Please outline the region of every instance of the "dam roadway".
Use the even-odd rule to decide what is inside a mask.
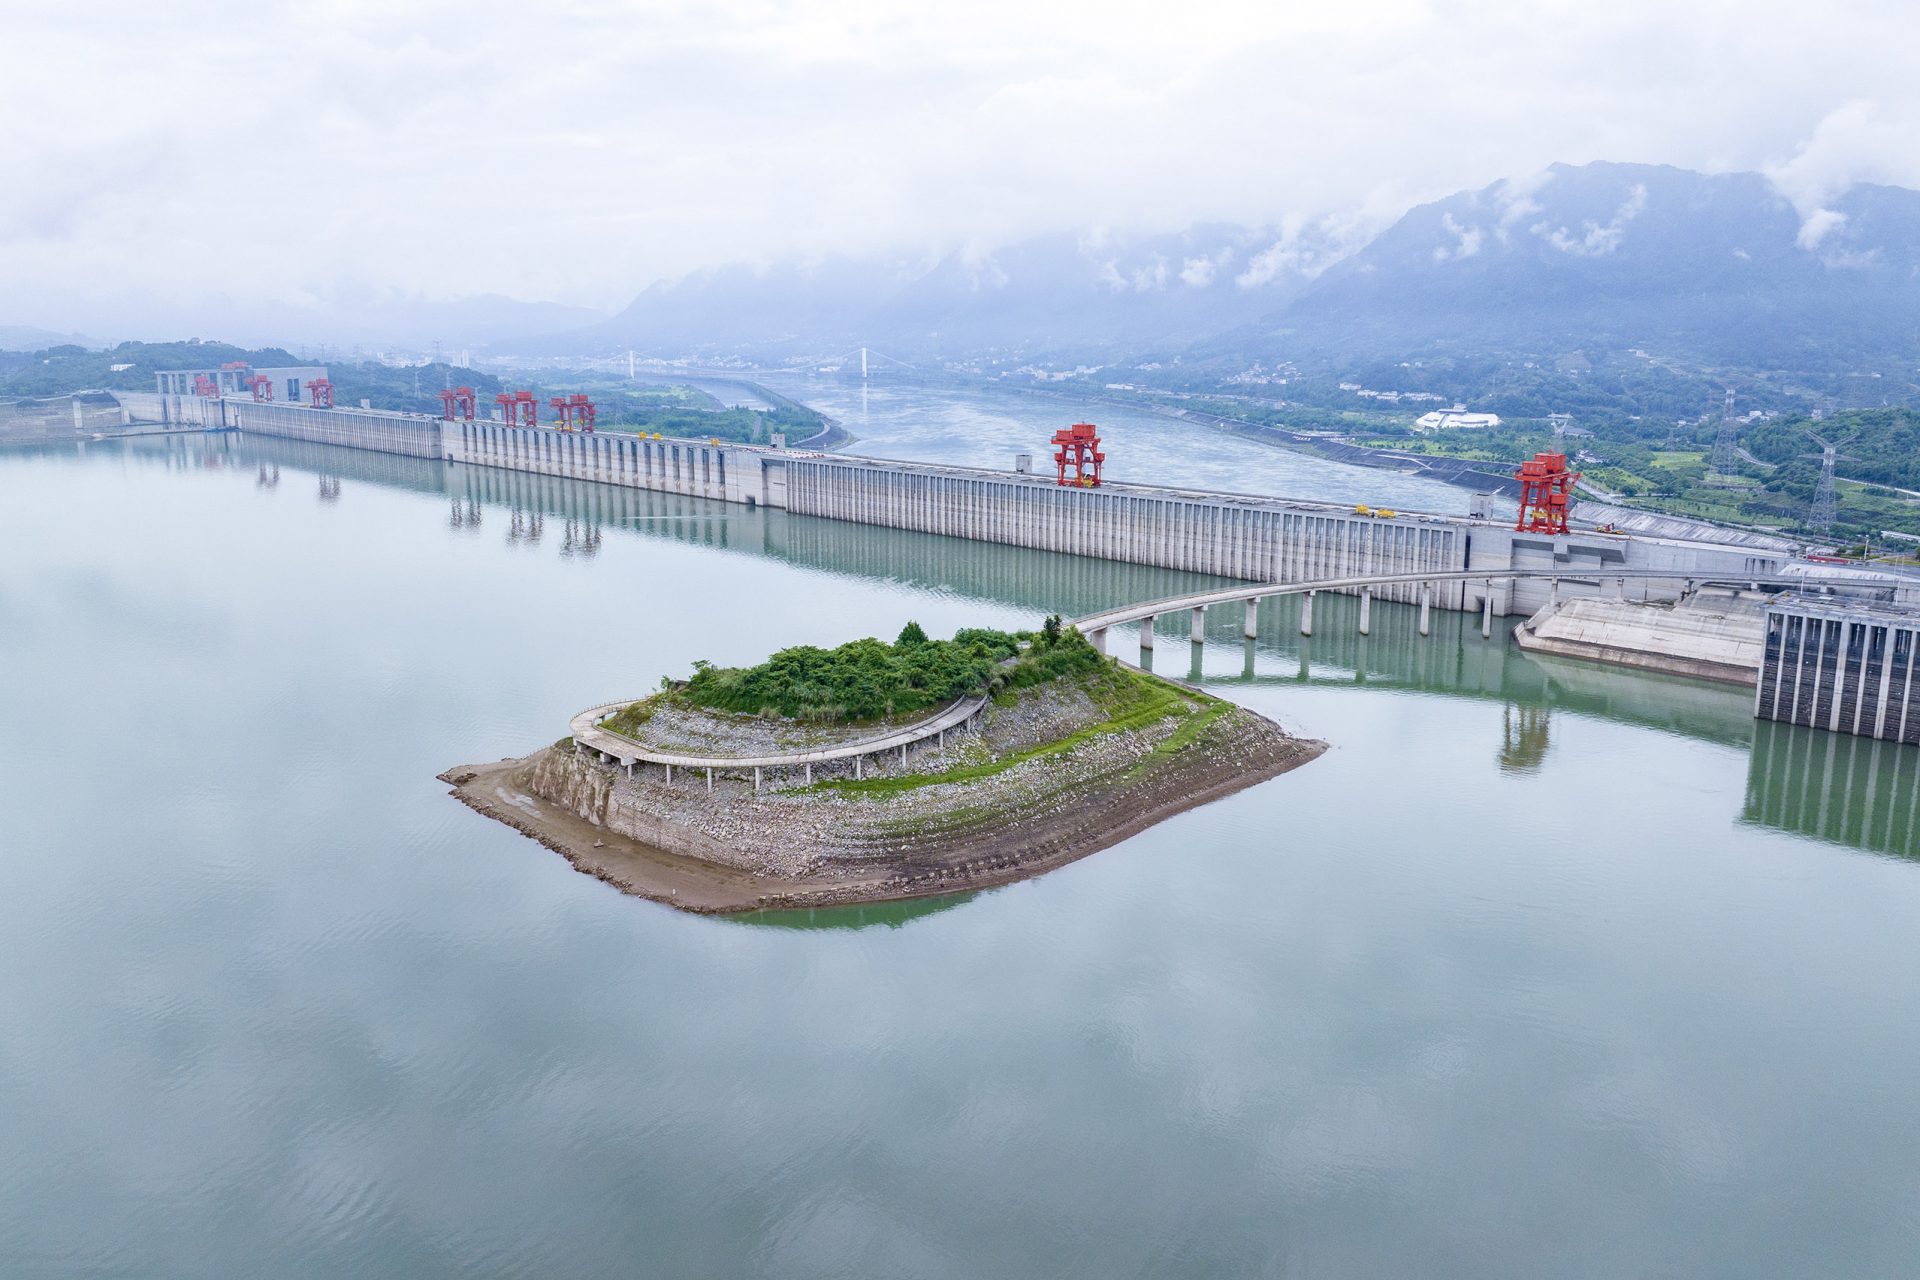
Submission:
[[[459,465],[551,476],[791,511],[830,519],[1202,573],[1266,584],[1328,583],[1314,588],[1501,617],[1532,612],[1548,602],[1555,579],[1568,594],[1597,594],[1606,580],[1632,582],[1636,599],[1673,599],[1687,580],[1779,581],[1793,562],[1789,552],[1765,547],[1576,530],[1566,535],[1524,534],[1496,521],[1418,512],[1369,514],[1348,506],[1313,501],[1111,482],[1089,489],[1058,486],[1049,475],[826,454],[713,440],[659,439],[618,432],[582,433],[362,409],[318,409],[240,399],[133,393],[121,396],[128,417],[355,447]],[[1368,587],[1337,583],[1368,578]]]

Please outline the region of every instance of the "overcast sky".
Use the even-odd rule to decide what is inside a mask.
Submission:
[[[247,3],[119,3],[8,5],[0,61],[0,321],[113,335],[165,328],[170,290],[275,304],[389,292],[448,298],[484,292],[616,309],[652,280],[723,262],[870,249],[928,251],[1058,229],[1170,230],[1199,219],[1263,223],[1330,215],[1374,226],[1417,202],[1559,161],[1616,159],[1774,172],[1805,209],[1855,179],[1920,185],[1920,18],[1909,1],[1599,0],[1493,3],[1392,0],[1054,4],[1041,0],[980,0],[964,5],[848,3]]]

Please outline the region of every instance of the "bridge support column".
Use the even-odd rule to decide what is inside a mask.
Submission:
[[[1243,677],[1251,681],[1256,675],[1255,669],[1256,647],[1253,637],[1246,637],[1243,643]]]
[[[1087,637],[1095,650],[1103,655],[1107,653],[1107,643],[1106,632],[1104,628],[1095,628]]]
[[[665,764],[665,782],[670,785],[672,781],[672,768],[671,764]]]
[[[1158,619],[1152,615],[1141,620],[1139,640],[1141,651],[1151,653],[1155,646],[1155,627]]]
[[[759,765],[754,767],[754,785],[755,795],[759,794],[762,784],[762,769]]]
[[[1491,580],[1484,584],[1482,610],[1482,632],[1483,638],[1490,638],[1492,633],[1493,605],[1493,590]]]
[[[900,762],[903,768],[907,762],[907,756],[908,748],[907,744],[903,744],[900,748]]]
[[[1248,639],[1253,639],[1257,637],[1257,616],[1258,600],[1253,597],[1245,601],[1243,625],[1243,636]]]
[[[1560,602],[1560,581],[1557,577],[1550,580],[1550,595],[1549,604],[1557,608]]]
[[[1358,630],[1360,635],[1365,636],[1370,634],[1370,620],[1371,590],[1363,590],[1360,598],[1359,621]]]
[[[1432,595],[1431,585],[1423,587],[1421,596],[1418,629],[1418,634],[1424,637],[1430,635],[1430,619]]]
[[[1191,610],[1190,638],[1193,643],[1204,643],[1205,637],[1205,607],[1196,607]]]
[[[629,780],[634,777],[635,767],[635,763],[630,761],[625,764],[626,773]]]
[[[707,792],[711,795],[713,791],[713,771],[710,766],[705,769]]]
[[[1313,608],[1316,592],[1310,591],[1305,594],[1302,607],[1300,626],[1300,635],[1305,636],[1312,636],[1312,622]]]
[[[807,762],[804,767],[804,779],[806,785],[811,786],[813,782],[813,772],[811,762]]]

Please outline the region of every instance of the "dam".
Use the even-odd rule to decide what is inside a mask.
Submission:
[[[1033,473],[842,456],[794,448],[694,439],[661,439],[620,432],[584,432],[367,409],[265,403],[237,397],[122,392],[122,407],[131,419],[336,444],[473,467],[571,479],[794,512],[870,525],[1268,583],[1366,576],[1406,578],[1374,589],[1375,598],[1502,616],[1533,613],[1558,599],[1609,592],[1625,569],[1635,600],[1677,599],[1697,578],[1777,584],[1793,580],[1790,554],[1772,548],[1578,530],[1562,535],[1523,534],[1498,521],[1427,513],[1361,511],[1349,506],[1247,494],[1202,492],[1111,481],[1094,488],[1064,487]],[[1419,575],[1450,575],[1448,580],[1423,589]]]

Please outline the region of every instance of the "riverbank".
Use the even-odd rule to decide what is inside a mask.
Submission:
[[[751,772],[731,777],[717,771],[712,787],[682,770],[668,783],[663,770],[642,768],[632,777],[563,743],[518,759],[458,767],[441,775],[461,801],[556,850],[578,869],[636,895],[702,913],[873,903],[950,893],[1014,882],[1092,854],[1168,818],[1296,768],[1320,754],[1325,743],[1289,737],[1278,725],[1242,708],[1145,673],[1110,664],[1094,677],[1001,694],[980,718],[978,730],[866,763],[862,771],[817,769],[814,784],[783,778],[756,792]]]

